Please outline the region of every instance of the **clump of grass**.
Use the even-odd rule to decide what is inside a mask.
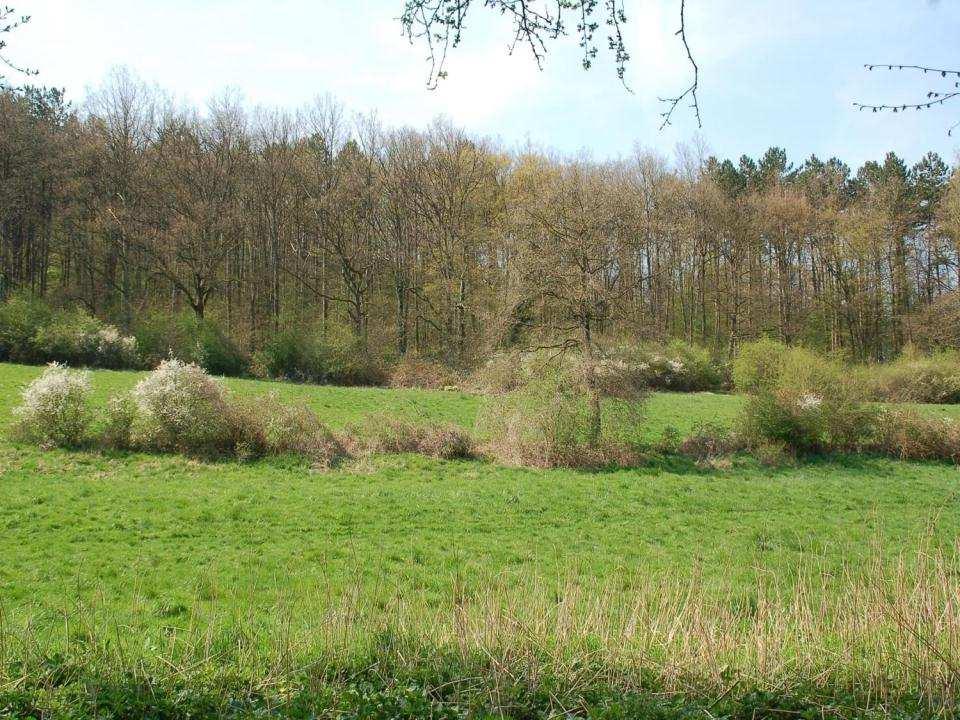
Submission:
[[[383,717],[559,716],[574,708],[603,717],[644,717],[642,699],[667,702],[653,717],[701,717],[706,707],[714,717],[951,717],[960,699],[960,570],[956,548],[936,552],[924,546],[915,557],[877,558],[862,573],[801,564],[787,594],[760,579],[750,595],[709,592],[697,576],[587,585],[574,575],[551,582],[535,578],[519,585],[491,576],[476,593],[461,589],[435,603],[407,593],[384,599],[349,593],[327,599],[325,607],[305,609],[295,594],[278,605],[278,617],[263,626],[241,626],[193,617],[181,627],[150,632],[117,630],[88,607],[58,615],[53,625],[83,628],[84,636],[42,635],[36,623],[0,628],[0,708],[47,707],[73,717],[118,715],[167,716],[162,711],[190,708],[190,717],[221,717],[260,699],[289,715]],[[401,688],[399,698],[386,689]]]

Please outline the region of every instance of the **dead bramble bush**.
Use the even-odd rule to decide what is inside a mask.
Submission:
[[[234,445],[237,456],[241,458],[250,458],[271,455],[298,455],[307,459],[316,467],[333,468],[349,455],[341,439],[323,423],[311,409],[303,405],[288,405],[280,402],[275,394],[233,401],[231,408],[231,419],[234,429]]]
[[[946,460],[960,465],[960,423],[945,417],[929,417],[908,409],[889,409],[879,413],[876,420],[874,433],[863,449],[901,459],[916,460]]]
[[[450,388],[458,388],[462,381],[459,374],[442,363],[426,358],[413,355],[406,355],[393,367],[388,384],[392,388],[411,388],[435,390],[444,390]]]
[[[679,442],[675,450],[680,454],[695,459],[699,464],[710,464],[717,460],[731,455],[745,449],[747,445],[742,438],[728,428],[708,423],[698,425],[692,433]]]
[[[784,443],[772,442],[768,442],[757,445],[750,450],[761,466],[769,468],[777,468],[790,467],[796,464],[796,456],[792,449]]]
[[[546,374],[537,381],[531,381],[521,389],[489,400],[478,415],[477,432],[482,454],[507,465],[547,468],[556,467],[591,468],[616,466],[626,467],[638,464],[642,457],[637,431],[641,422],[641,403],[608,397],[603,404],[599,424],[583,387],[577,380],[580,374],[558,371],[552,375]]]
[[[446,460],[459,459],[468,459],[474,457],[473,441],[468,432],[461,427],[448,423],[434,424],[413,422],[399,418],[369,417],[361,425],[351,428],[350,434],[358,454],[386,454],[415,453]]]

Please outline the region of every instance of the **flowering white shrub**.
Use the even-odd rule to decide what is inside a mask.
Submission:
[[[62,314],[54,321],[38,330],[32,340],[34,355],[39,358],[78,365],[118,369],[139,367],[141,363],[136,337],[122,335],[114,325],[101,325],[100,321],[81,312]]]
[[[51,363],[44,371],[42,375],[27,386],[22,395],[23,403],[13,410],[18,420],[18,429],[25,438],[38,443],[43,447],[63,446],[67,447],[76,446],[83,440],[91,418],[89,403],[90,388],[89,373],[82,371],[74,371],[59,363]]]
[[[803,411],[810,411],[815,410],[820,407],[823,401],[822,397],[818,395],[810,393],[807,393],[802,395],[797,399],[796,404],[799,409]]]
[[[233,430],[232,415],[223,386],[206,373],[200,366],[171,359],[162,362],[156,369],[136,385],[133,392],[137,416],[134,423],[133,438],[135,444],[166,450],[179,450],[191,452],[221,452],[232,444]]]
[[[95,348],[94,356],[98,365],[111,368],[119,368],[136,367],[139,363],[139,356],[136,336],[123,336],[115,326],[107,325],[86,339],[86,344]]]
[[[679,391],[721,390],[724,385],[724,370],[706,350],[682,342],[676,341],[661,349],[640,346],[622,345],[612,348],[606,352],[603,371],[614,372],[638,387],[652,389]]]

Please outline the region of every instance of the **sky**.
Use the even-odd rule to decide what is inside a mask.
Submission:
[[[637,146],[671,156],[680,143],[699,144],[720,157],[758,156],[771,146],[783,147],[797,164],[812,154],[839,157],[853,167],[893,150],[912,164],[931,149],[953,163],[960,148],[960,131],[948,138],[947,129],[960,119],[960,97],[953,108],[893,115],[855,111],[852,101],[898,103],[924,100],[928,90],[950,89],[939,77],[864,70],[864,63],[907,63],[960,69],[960,2],[949,0],[687,0],[687,35],[700,69],[701,129],[690,111],[678,108],[672,127],[660,131],[661,96],[677,95],[690,83],[690,71],[678,36],[679,0],[624,0],[628,16],[625,37],[631,56],[624,89],[604,48],[594,68],[584,72],[574,37],[554,43],[541,71],[527,51],[507,52],[511,34],[508,21],[474,0],[463,42],[448,58],[448,77],[434,90],[427,88],[426,48],[408,43],[398,20],[404,0],[7,0],[32,20],[9,37],[8,57],[40,71],[34,83],[65,88],[69,99],[81,106],[86,92],[100,85],[112,67],[125,66],[147,83],[159,85],[182,101],[202,104],[225,89],[240,95],[247,104],[296,108],[328,92],[354,113],[375,112],[386,125],[424,127],[438,116],[511,148],[529,144],[567,154],[585,153],[597,159],[629,156]]]

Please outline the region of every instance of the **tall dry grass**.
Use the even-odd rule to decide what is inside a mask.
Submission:
[[[292,692],[315,683],[337,683],[359,667],[386,673],[429,671],[463,685],[455,691],[481,696],[494,709],[510,687],[549,688],[558,712],[598,686],[611,693],[641,692],[713,700],[755,691],[787,696],[799,694],[828,708],[841,702],[876,711],[908,700],[946,718],[960,701],[960,545],[949,551],[919,551],[916,556],[891,560],[878,556],[870,565],[831,572],[810,560],[788,588],[760,572],[753,592],[719,592],[695,575],[682,579],[644,577],[625,586],[616,580],[602,586],[573,575],[558,583],[535,580],[520,585],[503,576],[471,586],[456,582],[448,601],[432,604],[419,595],[398,592],[385,601],[360,590],[321,596],[294,587],[269,610],[267,622],[245,622],[233,611],[203,615],[191,613],[182,621],[149,630],[110,625],[93,607],[77,604],[42,629],[38,618],[0,623],[0,689],[30,682],[31,668],[49,668],[49,657],[75,657],[85,670],[148,678],[155,684],[201,678],[207,683],[218,673],[247,678],[258,687]]]

